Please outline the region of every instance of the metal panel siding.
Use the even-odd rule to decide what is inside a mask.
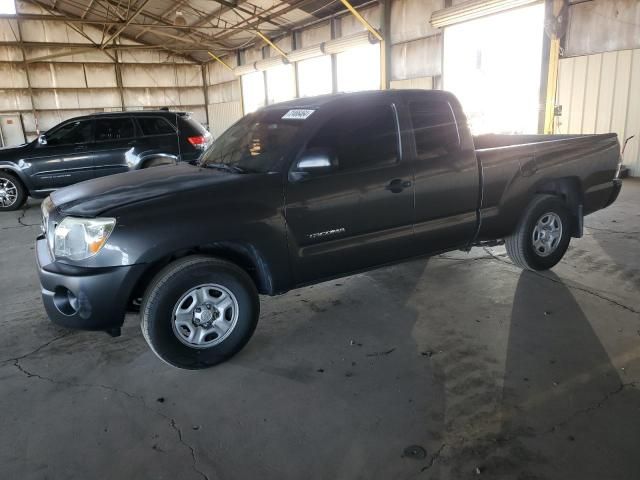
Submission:
[[[569,10],[565,54],[571,56],[591,54],[609,51],[618,51],[626,49],[636,49],[640,47],[640,2],[636,0],[594,0],[587,2],[580,2],[570,6]]]
[[[558,104],[562,105],[563,114],[556,122],[556,132],[561,133],[601,133],[614,132],[618,135],[621,145],[629,136],[636,136],[628,144],[624,157],[624,162],[630,169],[632,175],[640,177],[640,97],[635,93],[640,91],[640,49],[601,53],[585,56],[567,58],[560,60],[558,94]]]
[[[241,100],[240,80],[236,79],[236,80],[215,85],[208,87],[208,96],[210,104],[219,103],[223,103]]]
[[[301,44],[298,48],[302,48],[322,43],[331,39],[331,30],[330,23],[328,22],[323,24],[318,25],[311,28],[305,29],[300,33],[300,38]]]
[[[610,52],[602,55],[602,67],[600,79],[598,111],[596,122],[596,133],[605,133],[611,131],[611,117],[616,76],[617,56],[617,52]]]
[[[232,70],[230,70],[220,63],[216,61],[213,61],[208,64],[208,80],[209,85],[213,85],[236,80],[236,77]],[[236,56],[228,56],[223,58],[223,61],[232,68],[237,66]]]
[[[27,88],[28,86],[26,73],[22,65],[8,64],[0,64],[0,88]]]
[[[209,117],[210,121],[210,130],[215,139],[222,134],[226,129],[242,117],[242,101],[235,101],[231,102],[213,104],[208,106]]]
[[[596,124],[598,109],[598,105],[602,60],[601,56],[588,57],[586,77],[586,83],[584,99],[584,109],[582,125],[582,132],[591,134],[596,132]]]
[[[433,77],[420,77],[404,80],[394,80],[390,82],[390,87],[393,89],[433,89]]]
[[[391,50],[392,72],[392,80],[398,80],[429,76],[436,76],[441,75],[442,67],[442,35],[435,36],[393,46]]]
[[[341,36],[348,36],[360,32],[365,31],[366,27],[353,15],[347,15],[340,18],[340,28]],[[381,10],[377,5],[372,7],[358,10],[361,15],[375,28],[379,28],[381,24]]]
[[[0,61],[22,61],[23,58],[21,49],[18,47],[6,46],[2,46],[4,47],[0,47]]]
[[[31,100],[27,90],[17,91],[8,91],[0,89],[0,111],[14,111],[31,109]]]
[[[84,70],[88,87],[117,87],[116,75],[115,70],[115,65],[85,65]]]
[[[444,8],[445,0],[394,0],[391,5],[391,44],[401,43],[438,34],[442,31],[433,27],[429,21],[433,12]]]

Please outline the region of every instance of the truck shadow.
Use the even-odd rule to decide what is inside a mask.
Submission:
[[[466,478],[477,468],[491,478],[565,478],[598,479],[629,478],[630,471],[639,472],[640,462],[629,446],[640,443],[639,414],[640,394],[635,388],[627,388],[584,312],[567,286],[553,273],[538,274],[524,271],[520,276],[514,295],[505,365],[502,395],[492,414],[476,419],[477,427],[467,434],[466,443],[448,459],[454,478]],[[472,432],[484,432],[478,436]]]
[[[262,439],[267,451],[275,449],[270,457],[274,463],[285,462],[273,471],[289,471],[291,478],[411,478],[432,462],[442,440],[444,399],[442,384],[436,379],[429,359],[420,355],[413,333],[419,314],[412,302],[427,267],[426,259],[321,284],[286,296],[297,299],[296,310],[279,311],[277,316],[266,312],[254,339],[238,361],[245,368],[256,369],[274,379],[268,388],[272,392],[275,384],[288,385],[291,396],[314,394],[302,404],[295,402],[281,413],[285,416],[273,422],[281,432],[263,432],[259,424],[253,435],[269,434]],[[254,405],[272,418],[279,413],[272,408]],[[304,424],[293,424],[286,419],[302,415]],[[282,449],[295,449],[296,455],[288,457],[281,455]],[[308,442],[287,444],[297,437],[308,438]],[[282,306],[292,303],[283,298]],[[279,325],[281,315],[286,324]]]

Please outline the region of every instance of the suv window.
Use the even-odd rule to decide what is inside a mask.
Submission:
[[[132,121],[130,118],[122,117],[117,117],[115,118],[100,118],[96,119],[95,132],[95,137],[96,141],[100,141],[126,139],[134,137],[134,126]]]
[[[51,146],[86,143],[91,142],[92,138],[91,129],[92,131],[92,120],[79,120],[65,124],[49,133],[46,134],[47,144]]]
[[[399,146],[394,112],[391,105],[372,105],[344,112],[326,121],[307,146],[307,148],[327,148],[333,150],[338,159],[338,171],[348,171],[396,164],[399,159]]]
[[[409,102],[409,108],[415,136],[417,155],[418,160],[423,160],[440,156],[445,155],[454,150],[459,146],[459,137],[456,123],[451,108],[447,102],[429,101],[423,101],[419,102]]]
[[[143,133],[143,135],[151,135],[172,134],[176,134],[175,129],[168,121],[161,117],[138,117],[137,119]]]

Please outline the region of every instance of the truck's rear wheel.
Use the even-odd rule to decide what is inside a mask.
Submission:
[[[16,210],[23,206],[27,199],[28,195],[21,181],[14,175],[8,172],[0,171],[0,211],[11,211]]]
[[[156,355],[169,364],[179,368],[198,369],[210,367],[229,358],[243,348],[254,332],[259,314],[259,300],[255,285],[247,273],[232,263],[206,256],[192,256],[175,261],[158,273],[147,290],[142,303],[141,314],[141,326],[144,337]]]
[[[552,268],[561,260],[567,249],[570,241],[572,228],[570,212],[561,198],[551,195],[537,195],[527,208],[514,233],[505,239],[506,250],[513,263],[525,269],[534,270],[544,270]]]

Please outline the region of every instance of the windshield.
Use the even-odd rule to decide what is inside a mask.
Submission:
[[[220,164],[235,168],[239,171],[264,173],[274,170],[287,151],[290,144],[299,130],[303,122],[296,119],[282,119],[287,110],[270,110],[268,111],[261,111],[247,115],[223,133],[201,157],[200,166],[205,167],[209,166],[213,167]]]

